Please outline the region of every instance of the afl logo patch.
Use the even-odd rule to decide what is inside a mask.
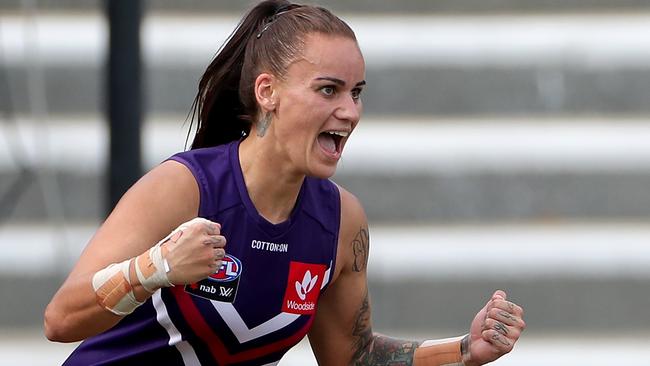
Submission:
[[[243,267],[242,262],[234,256],[227,254],[221,261],[221,265],[214,274],[196,283],[189,284],[185,286],[185,291],[195,296],[210,300],[224,302],[234,302],[237,292],[239,282]]]
[[[238,278],[242,271],[242,265],[240,260],[233,256],[226,254],[222,260],[219,269],[215,273],[208,277],[208,279],[219,282],[227,282],[232,281]]]

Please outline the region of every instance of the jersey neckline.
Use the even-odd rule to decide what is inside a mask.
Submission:
[[[302,184],[294,207],[288,219],[277,224],[271,223],[259,213],[252,201],[247,190],[241,167],[239,156],[239,148],[241,140],[231,143],[229,150],[229,157],[235,181],[243,204],[248,214],[263,231],[275,237],[280,236],[288,231],[296,220],[297,215],[299,214],[302,208],[302,203],[307,179],[305,178]]]

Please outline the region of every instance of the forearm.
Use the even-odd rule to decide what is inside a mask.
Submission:
[[[46,310],[45,318],[45,333],[50,340],[66,342],[79,340],[99,333],[114,326],[122,317],[131,313],[154,293],[164,287],[195,282],[214,273],[224,255],[225,238],[219,235],[219,225],[201,218],[196,218],[181,225],[160,241],[137,256],[113,263],[93,274],[76,274],[71,276],[56,295]]]
[[[122,315],[113,313],[104,306],[92,284],[95,274],[87,274],[70,278],[55,296],[45,313],[45,331],[48,338],[55,341],[66,342],[78,341],[102,332],[113,327],[122,319]],[[135,300],[140,303],[145,301],[153,294],[143,287],[138,278],[135,267],[135,260],[129,260],[129,280],[115,287],[129,286]]]
[[[434,340],[421,342],[396,339],[375,333],[369,333],[359,339],[362,344],[358,344],[353,359],[352,365],[358,366],[375,365],[373,366],[396,365],[429,366],[464,365],[462,359],[466,359],[469,351],[469,336],[438,340]]]
[[[399,364],[408,365],[413,365],[413,359],[415,350],[420,344],[420,342],[403,340],[391,338],[386,336],[368,331],[366,335],[358,341],[351,365],[358,366],[381,365]]]
[[[123,318],[108,311],[98,304],[91,282],[92,274],[69,278],[56,295],[46,309],[44,319],[45,334],[48,339],[59,342],[75,342],[109,329],[119,322]]]

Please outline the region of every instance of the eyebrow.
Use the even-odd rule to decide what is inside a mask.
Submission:
[[[332,77],[319,77],[314,80],[316,80],[320,81],[324,80],[333,82],[341,86],[345,86],[346,84],[346,82],[340,79]],[[355,87],[366,85],[366,81],[364,80],[361,81],[355,84]]]

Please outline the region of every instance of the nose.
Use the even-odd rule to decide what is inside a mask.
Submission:
[[[341,98],[341,101],[337,107],[334,114],[336,118],[342,120],[350,122],[355,124],[359,121],[362,111],[362,105],[360,100],[356,100],[350,95]]]

